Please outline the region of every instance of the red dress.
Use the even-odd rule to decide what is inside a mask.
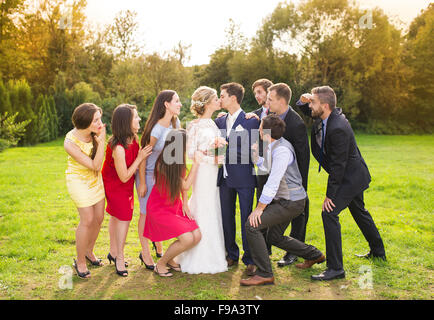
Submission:
[[[164,179],[160,179],[162,186],[162,192],[160,193],[159,189],[156,185],[153,187],[147,202],[146,218],[144,232],[144,236],[152,241],[163,241],[178,237],[180,235],[198,229],[198,226],[194,220],[190,220],[187,216],[184,216],[182,209],[183,204],[180,196],[175,200],[173,204],[170,201],[169,191],[165,189]]]
[[[122,221],[131,221],[134,207],[134,174],[125,184],[121,181],[116,171],[112,154],[112,150],[109,143],[106,150],[106,155],[102,171],[102,175],[107,202],[106,211],[108,213],[112,216]],[[125,159],[127,168],[130,167],[137,157],[139,150],[139,144],[134,140],[125,151]]]

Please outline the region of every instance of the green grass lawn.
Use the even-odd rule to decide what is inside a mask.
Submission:
[[[434,136],[387,136],[357,135],[358,144],[372,175],[371,187],[365,192],[365,202],[379,229],[384,241],[388,262],[370,261],[355,257],[354,253],[365,253],[370,249],[347,209],[340,214],[342,229],[344,266],[346,271],[346,279],[320,283],[310,281],[310,275],[324,271],[325,264],[315,266],[309,270],[298,270],[293,266],[282,268],[276,267],[276,262],[283,256],[283,251],[273,247],[272,263],[275,271],[276,285],[248,288],[239,286],[239,280],[244,277],[244,266],[240,265],[225,273],[214,275],[192,275],[176,273],[171,279],[162,278],[140,266],[138,256],[140,248],[137,232],[139,209],[137,198],[134,215],[126,245],[126,258],[130,265],[128,278],[116,276],[114,267],[105,260],[102,268],[91,268],[92,278],[84,281],[73,275],[72,289],[61,289],[58,284],[62,276],[58,269],[63,266],[70,266],[75,255],[75,229],[78,223],[78,214],[67,192],[65,182],[66,155],[63,149],[63,140],[31,147],[9,149],[0,154],[0,299],[285,299],[433,299],[433,294],[434,166]],[[325,252],[324,234],[321,217],[321,205],[325,195],[327,176],[324,171],[317,173],[317,162],[312,159],[309,179],[310,217],[308,224],[306,242]],[[108,219],[107,214],[96,247],[96,254],[103,259],[109,251]],[[362,270],[367,268],[372,271],[373,287],[366,287]],[[237,222],[239,244],[241,238],[239,216]]]

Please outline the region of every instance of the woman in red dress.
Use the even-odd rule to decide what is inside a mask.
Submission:
[[[173,275],[168,269],[170,268],[176,271],[180,271],[180,267],[173,259],[181,253],[195,246],[201,239],[201,233],[196,223],[192,218],[187,203],[188,197],[187,193],[195,178],[200,160],[203,155],[199,152],[196,152],[193,165],[187,177],[185,177],[186,169],[186,132],[182,129],[172,130],[168,133],[164,147],[158,159],[157,159],[154,173],[155,177],[155,185],[152,190],[147,203],[147,212],[144,231],[144,237],[156,241],[163,241],[174,238],[178,239],[171,244],[156,265],[154,271],[159,275],[163,277],[169,277]]]
[[[140,127],[139,123],[141,119],[138,115],[136,107],[131,105],[124,104],[116,107],[113,113],[111,126],[113,135],[110,139],[106,151],[106,156],[102,171],[104,185],[107,202],[106,212],[110,214],[109,226],[110,242],[110,251],[108,255],[108,259],[115,262],[116,271],[118,275],[124,276],[128,275],[124,259],[124,247],[129,226],[132,216],[134,205],[134,175],[140,163],[150,155],[152,147],[147,146],[139,151],[138,138],[137,133]]]

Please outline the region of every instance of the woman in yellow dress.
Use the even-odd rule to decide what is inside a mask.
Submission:
[[[93,266],[102,266],[101,260],[97,259],[93,252],[95,243],[97,239],[104,217],[105,195],[101,172],[104,156],[106,133],[105,125],[101,122],[102,109],[91,103],[86,103],[77,107],[74,111],[72,117],[74,128],[66,135],[64,143],[64,148],[68,155],[68,164],[66,172],[66,182],[68,191],[72,199],[78,210],[80,217],[80,221],[76,231],[76,240],[77,260],[74,259],[74,267],[77,273],[80,278],[90,278],[90,273],[86,264],[87,259]]]

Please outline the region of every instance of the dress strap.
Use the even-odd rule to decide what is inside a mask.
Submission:
[[[87,143],[84,142],[78,139],[72,132],[72,130],[69,132],[68,132],[65,138],[69,140],[78,146],[83,150],[83,148],[91,142]]]

